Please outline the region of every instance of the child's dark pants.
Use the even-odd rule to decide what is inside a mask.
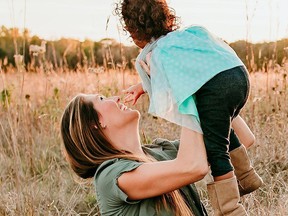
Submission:
[[[240,146],[240,143],[237,137],[231,129],[231,121],[237,116],[247,100],[250,86],[249,81],[248,74],[245,67],[239,66],[222,72],[218,74],[202,86],[196,93],[197,108],[198,110],[202,128],[204,135],[204,139],[209,163],[210,163],[213,176],[221,176],[233,170],[233,167],[230,162],[229,151],[230,151]]]

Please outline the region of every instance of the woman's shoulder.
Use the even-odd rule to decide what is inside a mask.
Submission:
[[[101,183],[102,181],[103,180],[107,182],[109,180],[117,179],[122,173],[131,171],[131,170],[135,169],[142,164],[142,162],[134,161],[135,160],[124,159],[114,158],[116,159],[111,159],[104,162],[100,165],[96,171],[95,176],[95,181]]]
[[[179,140],[170,140],[162,138],[158,138],[154,140],[153,140],[151,145],[152,149],[154,147],[162,147],[162,149],[174,149],[178,150],[179,146]]]
[[[166,139],[160,138],[156,138],[151,144],[145,145],[143,147],[146,151],[147,152],[153,156],[157,160],[165,160],[172,159],[176,158],[179,146],[179,140],[177,140],[171,141]]]
[[[97,201],[99,205],[100,210],[103,215],[121,215],[118,213],[123,211],[124,202],[130,204],[135,204],[140,201],[133,201],[129,200],[127,194],[121,190],[118,184],[118,179],[123,173],[131,171],[135,169],[141,165],[141,162],[139,162],[127,159],[116,158],[114,159],[108,160],[102,163],[97,170],[94,179],[94,183],[96,191],[97,197]]]

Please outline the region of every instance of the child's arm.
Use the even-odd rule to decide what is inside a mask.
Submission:
[[[241,143],[247,148],[248,148],[252,145],[253,145],[255,141],[255,137],[253,133],[252,133],[250,129],[244,120],[238,115],[232,122],[232,128],[233,128]]]
[[[137,101],[140,96],[145,93],[143,89],[142,83],[137,83],[139,84],[134,85],[123,91],[123,93],[127,94],[127,95],[124,99],[124,103],[128,103],[132,101],[133,101],[132,105],[134,105]],[[141,66],[147,73],[150,77],[150,61],[152,52],[149,52],[146,56],[146,63],[143,61],[141,61],[139,62]]]
[[[149,52],[146,56],[146,64],[148,65],[145,65],[145,62],[141,61],[140,63],[141,65],[150,77],[150,64],[152,52]]]
[[[150,77],[150,64],[152,52],[149,52],[146,56],[146,62],[141,60],[140,62],[139,60],[139,62],[141,66],[146,72]]]
[[[125,98],[124,99],[124,103],[128,103],[132,101],[133,101],[132,105],[134,105],[137,101],[140,96],[145,93],[142,86],[142,83],[138,83],[138,84],[130,86],[128,89],[124,90],[123,89],[123,93],[127,94]]]

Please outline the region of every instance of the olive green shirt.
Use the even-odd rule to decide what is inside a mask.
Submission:
[[[133,171],[143,163],[141,162],[123,159],[112,159],[101,164],[97,170],[95,176],[95,183],[97,199],[101,215],[106,216],[152,216],[156,215],[156,198],[152,198],[134,201],[129,200],[127,195],[118,187],[117,182],[118,177],[125,172]],[[156,160],[161,161],[175,159],[179,145],[179,141],[170,141],[162,139],[157,139],[150,145],[143,146],[144,151],[153,156]],[[200,200],[195,186],[192,184],[185,187],[181,188],[181,192],[187,201],[195,216],[207,215],[205,210]],[[160,214],[162,216],[173,216],[172,212],[161,207]]]

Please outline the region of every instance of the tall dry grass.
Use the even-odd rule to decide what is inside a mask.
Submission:
[[[5,74],[1,71],[0,82],[0,175],[0,215],[99,215],[95,196],[93,182],[82,182],[73,175],[61,152],[61,143],[59,131],[59,123],[62,112],[68,101],[77,93],[91,93],[100,92],[106,96],[120,94],[124,82],[128,86],[138,81],[138,76],[132,72],[118,73],[114,70],[108,74],[77,73],[73,72],[64,74],[26,73],[15,70]],[[251,215],[284,215],[288,215],[288,156],[287,152],[288,148],[288,97],[288,66],[281,67],[272,65],[267,73],[255,73],[251,75],[252,88],[248,103],[243,111],[242,116],[247,122],[255,134],[257,141],[249,151],[250,156],[255,168],[264,179],[265,185],[257,191],[241,199]],[[142,113],[141,127],[140,127],[143,143],[148,143],[156,137],[175,139],[179,138],[179,127],[160,119],[156,119],[147,114],[148,98],[144,95],[136,106]],[[199,183],[198,187],[207,209],[211,212],[204,184]]]

